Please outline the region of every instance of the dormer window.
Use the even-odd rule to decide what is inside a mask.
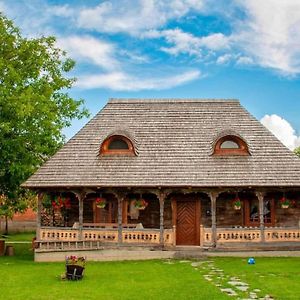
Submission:
[[[109,137],[103,142],[101,146],[100,153],[102,155],[135,155],[134,150],[133,144],[132,143],[127,137],[119,135],[114,135]]]
[[[214,154],[217,155],[249,155],[248,147],[246,143],[240,137],[232,135],[227,135],[229,136],[224,136],[222,137],[216,142],[214,150]]]

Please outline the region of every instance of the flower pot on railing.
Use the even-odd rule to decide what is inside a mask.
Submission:
[[[281,208],[285,209],[289,208],[289,204],[281,204]]]

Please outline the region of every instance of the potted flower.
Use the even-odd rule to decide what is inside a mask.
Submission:
[[[102,208],[100,209],[105,208],[106,204],[106,199],[101,197],[97,197],[96,200],[96,207],[100,208]]]
[[[241,204],[242,206],[241,200],[237,197],[234,201],[233,206],[234,204],[234,209],[236,210],[240,210],[241,208]]]
[[[281,207],[282,208],[286,209],[290,207],[291,203],[289,199],[288,199],[284,196],[280,199],[280,203]]]
[[[134,207],[140,210],[144,210],[148,205],[148,202],[143,199],[136,199],[138,200],[134,200]]]
[[[83,272],[85,268],[86,259],[82,256],[78,256],[72,255],[66,257],[66,278],[70,280],[78,280],[82,279],[83,275]]]

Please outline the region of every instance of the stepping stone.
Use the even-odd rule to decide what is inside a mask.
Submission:
[[[255,293],[262,291],[259,289],[255,289],[252,291],[257,292]]]
[[[181,260],[180,263],[187,263],[191,261],[188,260]]]
[[[258,299],[258,297],[256,293],[250,292],[249,297],[252,299]]]
[[[230,296],[237,296],[238,295],[233,289],[229,288],[221,288],[221,291],[229,295]]]
[[[192,268],[193,267],[196,267],[200,266],[203,262],[195,262],[191,263]]]
[[[235,286],[250,286],[248,284],[240,281],[229,281],[228,284]]]
[[[250,288],[247,286],[236,286],[236,290],[237,289],[241,291],[245,292]]]

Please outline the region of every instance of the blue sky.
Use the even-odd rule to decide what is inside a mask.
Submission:
[[[87,106],[93,115],[100,110],[110,97],[159,98],[238,98],[244,106],[291,149],[300,145],[300,5],[300,0],[231,0],[109,0],[105,1],[95,0],[0,0],[0,10],[17,24],[25,36],[56,35],[58,46],[66,50],[78,64],[71,75],[78,77],[78,81],[70,93],[73,97],[85,99]],[[68,138],[78,131],[87,120],[75,121],[70,128],[64,130]]]

